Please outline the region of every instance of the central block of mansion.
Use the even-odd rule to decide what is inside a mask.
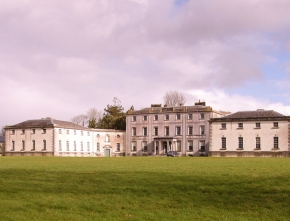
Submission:
[[[136,111],[131,111],[127,114],[126,121],[126,155],[165,155],[169,150],[178,151],[182,155],[207,155],[209,150],[209,120],[212,118],[222,117],[230,113],[228,112],[214,110],[203,102],[198,102],[193,106],[162,107],[161,105],[151,105],[151,107]]]

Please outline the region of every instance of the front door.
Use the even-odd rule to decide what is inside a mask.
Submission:
[[[110,149],[106,149],[105,155],[106,157],[110,157]]]
[[[167,153],[167,142],[164,142],[164,153]]]

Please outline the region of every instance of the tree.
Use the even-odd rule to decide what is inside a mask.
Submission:
[[[85,126],[87,123],[88,116],[86,115],[78,115],[74,117],[70,120],[73,122],[80,125]]]
[[[186,100],[183,94],[182,94],[177,91],[170,91],[166,92],[166,93],[163,98],[164,104],[165,105],[169,107],[171,107],[183,105],[185,104]]]
[[[88,123],[88,127],[91,128],[95,128],[97,127],[97,123],[102,116],[102,113],[95,108],[91,108],[87,113]]]
[[[3,136],[5,136],[5,126],[3,126],[0,132],[2,135]]]
[[[109,105],[109,103],[105,109],[104,108],[104,113],[102,118],[100,118],[97,124],[97,128],[104,129],[108,129],[125,130],[126,128],[126,114],[124,113],[124,109],[121,104],[121,101],[114,97],[113,102],[114,103],[113,105]]]

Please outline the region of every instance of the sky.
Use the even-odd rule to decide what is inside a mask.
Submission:
[[[121,102],[126,111],[133,105],[135,109],[147,108],[152,104],[163,103],[163,96],[168,91],[178,91],[186,97],[186,105],[192,105],[199,100],[204,101],[214,109],[233,112],[245,110],[268,109],[290,116],[290,0],[282,0],[132,0],[0,0],[0,77],[1,109],[0,126],[11,125],[30,119],[37,119],[45,117],[53,117],[60,120],[69,120],[76,115],[85,114],[90,108],[96,108],[101,111],[117,97]]]

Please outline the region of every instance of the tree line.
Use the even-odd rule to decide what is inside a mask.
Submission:
[[[85,114],[77,115],[70,120],[75,123],[84,126],[88,126],[89,128],[110,129],[122,130],[126,130],[126,112],[125,112],[120,100],[118,98],[114,97],[113,102],[113,104],[108,104],[106,108],[104,108],[104,112],[100,111],[99,112],[96,108],[92,108]],[[134,109],[133,106],[129,109]]]

